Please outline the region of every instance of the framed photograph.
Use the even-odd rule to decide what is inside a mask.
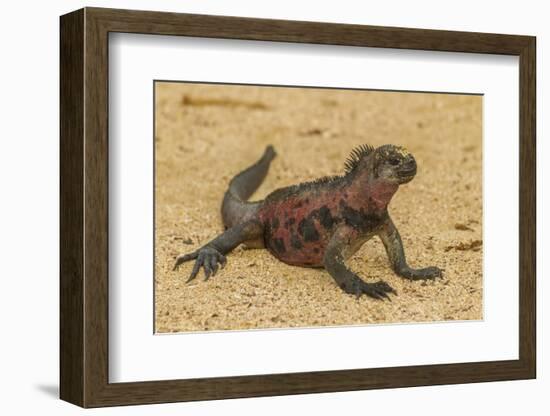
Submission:
[[[525,379],[536,378],[535,171],[535,37],[476,33],[90,8],[61,16],[61,137],[60,398],[83,407],[92,407]]]

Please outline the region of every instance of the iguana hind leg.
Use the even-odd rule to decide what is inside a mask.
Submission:
[[[177,257],[173,270],[177,270],[181,264],[190,260],[195,260],[195,263],[187,282],[193,280],[197,275],[202,266],[205,272],[205,280],[208,280],[210,276],[214,276],[218,270],[219,266],[224,267],[226,263],[225,254],[229,252],[242,243],[247,241],[259,239],[263,234],[263,227],[259,221],[255,220],[250,220],[246,222],[230,228],[220,235],[199,249],[191,253],[181,255]]]

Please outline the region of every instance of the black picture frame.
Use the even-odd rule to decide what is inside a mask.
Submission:
[[[292,21],[92,8],[85,8],[62,16],[60,20],[60,99],[61,105],[60,210],[60,395],[62,399],[83,407],[90,407],[327,392],[536,378],[536,108],[536,38],[524,36]],[[515,360],[313,372],[121,383],[110,383],[108,377],[108,91],[108,35],[112,32],[319,44],[510,55],[518,56],[520,69],[519,102],[520,127],[518,148],[520,164],[519,192],[519,359]]]

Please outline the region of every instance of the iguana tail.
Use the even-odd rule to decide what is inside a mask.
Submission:
[[[230,181],[229,187],[225,194],[222,204],[222,210],[221,208],[223,222],[226,228],[230,228],[234,225],[251,219],[257,211],[259,204],[258,202],[247,202],[248,198],[252,195],[261,184],[266,176],[271,162],[277,154],[272,146],[268,144],[262,157],[254,164],[238,174]]]

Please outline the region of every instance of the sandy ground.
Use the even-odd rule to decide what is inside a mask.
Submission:
[[[482,97],[459,95],[207,85],[172,83],[156,83],[156,243],[155,288],[156,332],[171,332],[259,328],[352,325],[358,324],[482,319]],[[221,232],[220,203],[231,177],[257,160],[267,144],[273,144],[278,153],[266,180],[252,199],[260,199],[277,188],[328,175],[341,174],[345,160],[352,148],[364,142],[377,146],[388,143],[403,145],[416,156],[419,172],[414,180],[400,189],[392,200],[389,210],[403,238],[409,263],[413,267],[437,266],[445,270],[445,279],[432,282],[411,282],[394,275],[390,268],[381,242],[376,237],[367,243],[347,264],[366,281],[386,280],[398,293],[391,302],[374,300],[365,296],[358,299],[341,291],[325,270],[294,267],[281,263],[264,250],[246,250],[241,246],[228,255],[228,266],[207,282],[203,281],[203,271],[191,285],[185,283],[193,264],[188,262],[175,273],[172,269],[176,255],[195,250]]]

